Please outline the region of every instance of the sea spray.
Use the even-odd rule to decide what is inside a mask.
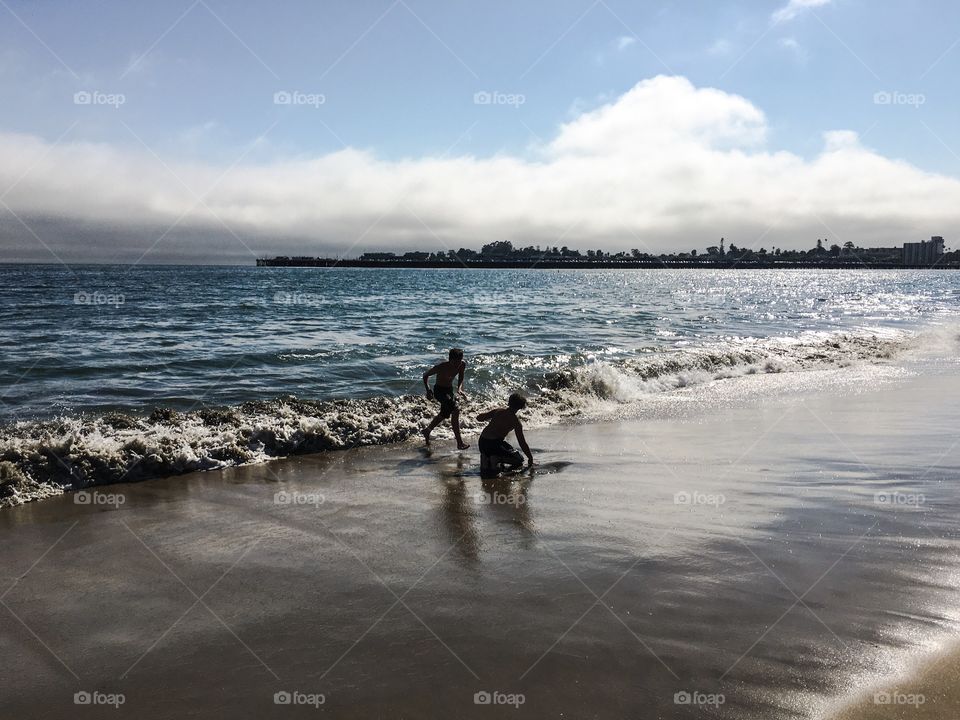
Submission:
[[[0,442],[0,506],[10,506],[74,489],[167,476],[259,462],[290,455],[400,442],[414,436],[437,409],[421,395],[318,401],[288,397],[182,412],[163,407],[144,417],[115,412],[97,416],[64,417],[43,421],[18,422],[4,427]],[[651,394],[753,373],[791,372],[890,359],[916,343],[919,336],[900,331],[810,332],[799,336],[760,339],[739,338],[697,348],[652,353],[616,361],[571,362],[569,369],[526,378],[526,388],[533,400],[526,414],[529,425],[546,425],[573,419],[600,417],[613,406],[623,409]],[[500,396],[476,395],[461,420],[466,433],[478,429],[475,410],[503,400]]]

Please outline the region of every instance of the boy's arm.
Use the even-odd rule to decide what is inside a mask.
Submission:
[[[466,397],[462,389],[464,382],[466,363],[462,361],[460,365],[458,376],[458,392],[465,397]]]
[[[517,421],[514,430],[519,445],[521,449],[525,454],[531,467],[534,463],[532,453],[524,437],[522,425],[518,419]]]
[[[428,378],[438,372],[439,365],[435,365],[423,374],[423,382],[426,392],[428,398],[432,396],[432,392],[429,386],[428,382]]]
[[[497,410],[489,410],[478,415],[477,418],[480,421],[486,421],[491,419],[495,414]]]

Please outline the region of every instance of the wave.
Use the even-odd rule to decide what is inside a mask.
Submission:
[[[437,408],[421,396],[381,397],[319,401],[289,397],[183,412],[160,407],[147,417],[120,413],[13,423],[4,427],[0,440],[0,508],[93,486],[134,481],[259,462],[291,455],[401,442],[416,434]],[[602,415],[613,408],[640,402],[647,395],[748,374],[790,372],[889,360],[914,345],[918,336],[902,331],[874,331],[810,333],[794,337],[730,340],[704,347],[652,352],[625,360],[574,363],[566,369],[526,378],[531,399],[526,421],[534,426]],[[469,412],[461,417],[466,432],[477,429],[474,409],[504,400],[490,392],[473,396]],[[502,388],[509,392],[514,384],[505,372]]]

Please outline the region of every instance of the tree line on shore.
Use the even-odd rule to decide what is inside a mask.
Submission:
[[[807,250],[786,250],[776,247],[742,248],[721,238],[718,244],[701,251],[695,249],[685,252],[655,254],[636,249],[614,253],[598,249],[583,252],[563,246],[537,246],[515,247],[508,241],[497,241],[486,244],[478,251],[467,248],[442,252],[411,251],[400,254],[389,252],[369,252],[361,255],[360,261],[460,262],[467,264],[474,262],[591,262],[606,263],[648,261],[681,262],[723,262],[732,263],[811,262],[863,264],[898,263],[902,261],[902,249],[897,247],[889,248],[861,248],[849,241],[841,245],[818,238],[814,247]],[[960,250],[943,256],[944,261],[960,261]]]

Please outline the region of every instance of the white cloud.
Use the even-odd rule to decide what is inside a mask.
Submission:
[[[805,9],[824,6],[831,3],[833,0],[789,0],[787,4],[772,14],[772,21],[775,23],[787,22],[793,19]]]
[[[616,43],[616,47],[618,51],[622,51],[636,43],[636,38],[632,36],[622,36],[617,39]]]
[[[696,88],[686,78],[660,76],[641,82],[621,96],[566,123],[531,156],[439,157],[386,161],[367,150],[349,149],[313,158],[240,165],[232,169],[205,164],[169,163],[179,180],[149,154],[100,144],[64,142],[54,147],[34,136],[0,133],[0,188],[27,174],[3,200],[26,220],[53,224],[43,240],[65,259],[117,257],[117,232],[103,241],[91,230],[78,242],[76,228],[121,229],[132,245],[145,248],[182,215],[177,231],[164,239],[149,260],[169,259],[168,253],[219,253],[225,238],[245,255],[220,224],[217,215],[259,253],[318,253],[331,249],[478,247],[493,238],[525,244],[566,244],[572,247],[684,249],[709,245],[722,235],[746,247],[767,230],[766,245],[807,247],[825,234],[864,245],[891,243],[946,232],[960,221],[960,181],[886,158],[862,145],[855,132],[827,132],[822,152],[810,159],[767,147],[767,121],[762,111],[745,98],[710,88]],[[34,244],[21,226],[0,214],[0,247],[17,249]],[[200,195],[212,187],[202,206],[183,184]]]

